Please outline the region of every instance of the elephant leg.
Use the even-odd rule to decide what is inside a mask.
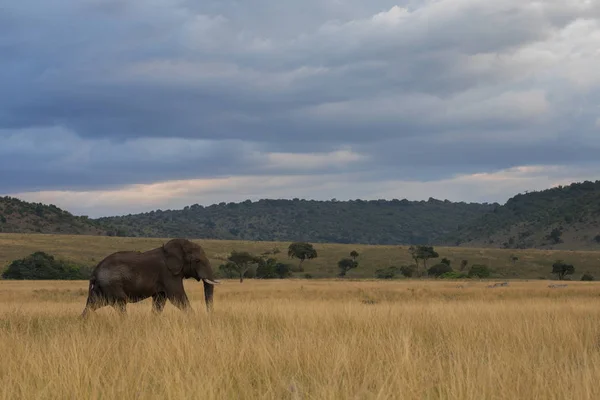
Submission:
[[[161,292],[152,296],[152,306],[153,310],[155,313],[160,314],[163,310],[167,300],[167,297],[165,293]]]
[[[182,280],[177,280],[168,285],[166,293],[167,297],[172,304],[178,308],[183,311],[187,311],[191,310],[191,306],[188,298],[186,294],[184,289]]]
[[[98,288],[91,283],[85,307],[79,318],[85,319],[88,317],[89,313],[94,311],[106,305],[106,302]]]
[[[168,298],[171,303],[178,308],[183,311],[189,311],[191,310],[191,306],[188,298],[185,292],[181,292],[181,293],[170,294],[169,293]]]
[[[126,313],[126,304],[127,304],[126,300],[122,299],[116,299],[112,305],[121,315],[125,315]]]

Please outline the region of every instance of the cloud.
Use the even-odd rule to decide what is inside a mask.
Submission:
[[[141,3],[116,0],[62,0],[50,6],[38,0],[25,0],[4,5],[0,20],[0,88],[0,179],[3,193],[95,193],[132,188],[142,193],[148,185],[172,182],[238,182],[275,179],[282,189],[270,185],[260,193],[264,198],[290,192],[282,177],[301,179],[294,185],[298,197],[320,196],[336,188],[349,195],[386,193],[387,181],[428,186],[432,182],[450,194],[455,190],[438,182],[456,182],[457,176],[475,177],[532,165],[553,165],[567,170],[596,169],[600,138],[598,131],[599,78],[600,2],[582,0],[521,1],[437,0],[314,1],[287,3],[263,0],[245,4],[228,0],[195,2],[184,0],[149,0]],[[120,210],[109,197],[89,208]],[[181,192],[179,197],[167,197],[175,204],[194,199]],[[226,191],[217,193],[225,201],[242,196]],[[337,181],[351,178],[354,184],[339,188]],[[482,180],[482,191],[491,190],[492,180]],[[312,186],[311,176],[323,184]]]

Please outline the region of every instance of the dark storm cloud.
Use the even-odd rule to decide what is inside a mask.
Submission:
[[[388,179],[435,180],[461,173],[487,172],[527,164],[569,165],[592,161],[600,145],[597,115],[600,101],[597,46],[600,5],[594,2],[557,0],[542,3],[517,0],[370,1],[257,2],[152,0],[137,3],[117,0],[59,1],[51,5],[37,0],[26,0],[3,5],[0,17],[0,177],[3,193],[70,188],[86,189],[136,183],[220,176],[356,172]],[[318,161],[316,166],[279,162],[289,153],[334,152],[347,146],[362,157],[350,163],[342,153],[339,163]],[[271,152],[286,154],[271,159]]]

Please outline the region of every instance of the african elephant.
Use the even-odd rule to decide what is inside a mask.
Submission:
[[[202,247],[185,239],[172,239],[160,247],[144,252],[122,251],[111,254],[98,263],[92,272],[89,282],[89,289],[87,303],[81,316],[85,318],[88,313],[106,305],[111,305],[120,312],[125,313],[127,303],[133,303],[152,297],[153,311],[160,313],[163,309],[167,299],[181,310],[191,310],[190,304],[183,285],[183,279],[194,278],[198,281],[203,280],[206,306],[208,311],[212,309],[214,285],[220,283],[214,279],[212,267]]]

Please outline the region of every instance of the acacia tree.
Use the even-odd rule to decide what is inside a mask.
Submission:
[[[256,264],[260,262],[259,258],[247,252],[241,252],[233,251],[227,259],[229,262],[227,265],[238,273],[240,278],[240,283],[243,283],[244,274],[247,272],[251,265]]]
[[[439,257],[439,255],[434,249],[432,246],[418,246],[418,254],[419,258],[423,260],[424,269],[427,270],[427,261],[430,259],[434,259]]]
[[[288,250],[288,257],[293,258],[297,258],[300,260],[299,265],[299,271],[303,271],[302,267],[302,263],[306,260],[317,258],[317,251],[313,248],[312,244],[304,242],[294,242],[289,245]]]
[[[563,260],[559,260],[553,264],[553,268],[552,273],[557,274],[559,280],[563,280],[566,275],[571,275],[575,272],[575,268],[572,264],[568,264],[562,261]]]
[[[427,270],[427,262],[429,259],[438,258],[439,254],[435,251],[433,247],[431,246],[417,245],[419,246],[410,246],[408,250],[411,256],[415,261],[417,274],[420,275],[419,270],[419,265],[418,261],[422,259],[423,263],[424,269]]]
[[[353,250],[350,254],[351,258],[355,261],[356,261],[356,259],[359,255],[359,253],[357,251]]]
[[[416,271],[418,274],[419,267],[419,263],[418,248],[417,246],[411,245],[408,250],[409,254],[410,252],[411,257],[415,262],[416,267]]]
[[[349,258],[344,258],[339,261],[338,262],[338,267],[340,270],[339,276],[341,277],[345,277],[348,271],[357,267],[358,267],[358,262],[355,261]]]

